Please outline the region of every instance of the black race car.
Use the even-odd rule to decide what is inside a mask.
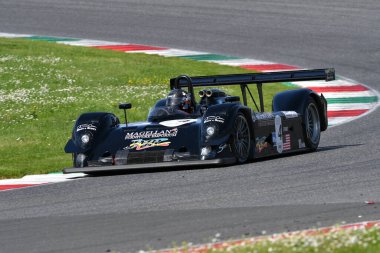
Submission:
[[[64,173],[84,172],[89,173],[145,168],[154,168],[180,166],[209,165],[243,163],[252,159],[278,155],[305,150],[316,150],[319,144],[321,130],[326,130],[328,125],[327,112],[327,102],[325,98],[308,89],[298,89],[281,92],[274,96],[272,106],[273,112],[264,112],[262,85],[266,83],[317,80],[335,80],[335,69],[316,69],[292,71],[192,77],[183,75],[170,80],[170,92],[167,98],[159,100],[150,111],[146,122],[128,123],[126,110],[132,107],[130,103],[120,104],[119,108],[124,110],[125,124],[121,124],[119,119],[113,113],[99,112],[84,113],[77,120],[74,126],[71,138],[65,146],[65,153],[73,153],[73,168],[64,168]],[[218,87],[228,85],[241,86],[242,97],[228,95]],[[258,106],[249,88],[252,84],[257,86],[259,101]],[[199,93],[200,100],[197,102],[194,95],[194,87],[201,87]],[[247,106],[247,96],[252,99],[255,110]]]

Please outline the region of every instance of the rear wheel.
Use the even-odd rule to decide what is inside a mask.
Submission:
[[[321,129],[320,128],[320,118],[317,105],[314,99],[310,97],[309,100],[308,104],[304,110],[304,135],[306,147],[310,148],[312,150],[316,150],[319,144],[320,138]]]
[[[250,139],[250,132],[249,125],[246,119],[242,113],[238,113],[238,114],[235,120],[234,125],[233,133],[231,143],[232,151],[236,158],[239,163],[243,163],[247,161],[249,157],[250,151],[251,140]]]

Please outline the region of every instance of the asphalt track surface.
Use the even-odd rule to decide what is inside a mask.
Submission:
[[[124,252],[142,249],[167,247],[183,241],[198,243],[209,241],[219,232],[222,239],[259,235],[264,231],[269,233],[331,225],[346,222],[380,219],[379,204],[365,206],[366,199],[380,203],[380,109],[353,122],[330,129],[323,134],[318,152],[280,158],[223,168],[147,172],[87,178],[75,181],[10,191],[0,193],[0,252],[104,252],[111,250]],[[130,42],[212,52],[265,60],[312,68],[317,67],[335,67],[338,74],[351,78],[379,90],[380,42],[380,4],[379,0],[357,1],[353,0],[321,1],[302,0],[230,1],[194,1],[88,0],[0,0],[0,32],[72,37]]]

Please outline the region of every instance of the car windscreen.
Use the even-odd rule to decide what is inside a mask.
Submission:
[[[160,107],[155,107],[151,109],[148,115],[148,121],[161,121],[175,119],[195,118],[196,118],[200,115],[191,114],[181,110],[166,106],[158,106]]]

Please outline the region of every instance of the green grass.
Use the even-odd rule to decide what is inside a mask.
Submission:
[[[244,240],[238,243],[225,245],[218,249],[208,246],[209,250],[205,250],[201,252],[218,253],[303,253],[376,253],[380,252],[380,227],[373,227],[371,228],[350,229],[342,230],[338,230],[326,233],[322,232],[318,232],[311,234],[307,234],[307,232],[296,232],[293,234],[275,235],[271,237],[255,238],[252,240]],[[184,246],[184,248],[178,248],[178,252],[193,252],[192,247]]]
[[[0,178],[20,177],[27,174],[46,173],[60,170],[65,167],[71,166],[71,156],[63,151],[64,146],[70,136],[71,130],[75,120],[81,113],[89,111],[106,111],[115,112],[122,120],[123,114],[117,107],[120,102],[131,102],[133,106],[128,115],[130,121],[144,121],[148,111],[157,99],[165,97],[169,89],[168,83],[170,78],[183,74],[194,75],[201,75],[243,73],[248,71],[235,67],[231,67],[179,58],[167,58],[156,56],[140,54],[131,54],[90,48],[66,46],[48,42],[29,41],[21,39],[0,39],[0,129],[1,133],[0,146]],[[264,86],[265,102],[267,111],[270,107],[272,97],[276,92],[290,88],[279,84],[273,84]],[[239,89],[229,88],[225,90],[232,95],[239,95]]]

